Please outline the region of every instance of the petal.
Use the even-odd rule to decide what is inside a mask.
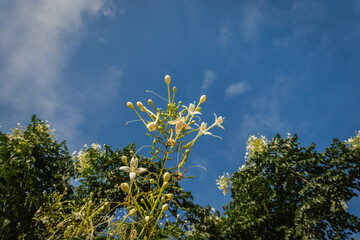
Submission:
[[[225,129],[222,125],[218,124],[217,125],[217,126],[223,129],[224,131]]]
[[[178,120],[174,120],[176,121],[169,121],[167,122],[171,125],[174,125],[178,123]]]
[[[131,172],[131,171],[130,167],[124,166],[120,167],[119,169],[125,172]]]
[[[133,182],[136,176],[136,173],[134,172],[130,172],[129,177],[130,175],[130,182]]]
[[[177,123],[179,124],[176,124],[175,130],[176,134],[179,134],[182,128],[181,125],[181,123]]]
[[[138,164],[138,159],[136,157],[132,157],[131,161],[130,162],[130,168],[133,170],[137,168]]]
[[[181,128],[185,128],[187,130],[192,128],[183,122],[179,122],[176,126],[175,131],[176,129],[176,134],[177,134],[183,129]]]
[[[141,174],[147,171],[147,169],[143,168],[137,168],[135,172],[135,173],[140,174]]]

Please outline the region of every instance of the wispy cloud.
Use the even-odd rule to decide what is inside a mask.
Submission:
[[[213,84],[217,77],[215,73],[214,72],[210,70],[205,70],[203,74],[204,78],[202,83],[201,90],[202,92],[206,92],[212,84]]]
[[[218,43],[223,47],[228,47],[232,42],[233,34],[231,26],[231,21],[227,20],[222,24],[220,28],[219,33]]]
[[[252,96],[246,108],[246,113],[242,115],[242,117],[238,118],[236,124],[234,121],[234,126],[232,136],[229,137],[233,140],[229,143],[230,153],[235,157],[243,148],[239,148],[240,145],[245,147],[245,143],[249,136],[255,134],[271,134],[289,132],[292,126],[282,114],[282,101],[288,98],[292,91],[290,78],[288,76],[279,74],[275,76],[272,87],[258,93]]]
[[[242,39],[245,41],[256,40],[259,34],[259,29],[261,21],[262,21],[263,15],[262,13],[254,2],[251,2],[243,8],[242,29]]]
[[[95,81],[87,88],[87,92],[82,94],[92,101],[94,105],[99,106],[99,107],[109,103],[117,94],[119,90],[121,83],[121,79],[123,75],[122,71],[119,67],[111,65],[112,66],[107,66],[99,81]]]
[[[57,119],[58,125],[62,125],[62,131],[74,134],[77,125],[83,119],[75,104],[66,95],[61,77],[62,71],[72,50],[79,44],[86,28],[87,20],[100,14],[112,16],[111,6],[112,1],[100,0],[89,1],[85,0],[63,0],[41,1],[30,0],[26,1],[15,0],[3,3],[0,12],[1,19],[6,19],[0,26],[0,53],[3,59],[0,63],[0,77],[1,81],[0,100],[11,109],[11,115],[2,111],[0,118],[10,120],[9,118],[28,119],[30,114],[36,113],[48,119]]]
[[[228,87],[225,91],[225,97],[227,98],[231,98],[235,96],[240,95],[244,93],[250,89],[250,85],[249,85],[244,81],[240,81],[242,82],[234,83],[230,84]]]

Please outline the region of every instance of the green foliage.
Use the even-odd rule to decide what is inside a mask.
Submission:
[[[9,134],[0,133],[0,238],[6,239],[197,239],[348,239],[360,230],[360,219],[347,211],[346,203],[356,196],[360,188],[360,131],[355,137],[343,142],[336,140],[322,152],[316,151],[315,144],[305,147],[300,146],[297,136],[282,138],[278,135],[269,142],[264,136],[258,137],[252,136],[248,139],[244,165],[232,175],[225,174],[216,182],[225,195],[230,189],[232,200],[224,207],[225,215],[221,217],[219,212],[209,206],[203,207],[193,203],[192,193],[181,189],[181,179],[193,177],[186,175],[190,151],[198,138],[204,135],[213,135],[208,131],[214,127],[222,127],[223,118],[215,116],[215,122],[208,127],[204,121],[199,127],[193,117],[201,112],[200,105],[207,99],[203,94],[196,107],[193,103],[181,110],[181,102],[175,104],[174,98],[176,87],[170,95],[170,76],[165,76],[168,92],[168,104],[166,108],[155,108],[152,99],[148,99],[152,112],[140,102],[136,104],[145,117],[141,116],[132,103],[128,101],[128,107],[134,111],[145,126],[147,136],[151,138],[152,143],[149,157],[144,157],[133,143],[121,150],[105,145],[93,144],[70,156],[64,142],[56,143],[51,127],[34,116],[26,129],[19,126]],[[78,184],[75,190],[69,183],[70,178],[74,178]]]
[[[126,181],[129,175],[118,169],[124,164],[122,161],[122,157],[131,158],[130,152],[135,150],[135,144],[131,144],[121,150],[118,149],[112,150],[110,146],[106,145],[103,147],[97,144],[92,144],[91,147],[86,147],[82,149],[76,154],[74,156],[77,169],[76,181],[80,182],[80,184],[76,189],[76,198],[81,199],[89,197],[92,192],[93,196],[93,201],[98,204],[102,201],[109,201],[111,204],[112,214],[117,209],[118,203],[125,199],[126,195],[120,188],[120,184]]]
[[[360,219],[346,211],[346,202],[357,196],[356,191],[360,190],[359,178],[360,174],[359,164],[360,158],[360,148],[349,148],[346,143],[336,140],[322,153],[316,152],[314,143],[308,147],[301,147],[296,136],[289,136],[284,139],[278,135],[271,142],[258,140],[262,138],[252,138],[248,143],[248,154],[246,163],[238,171],[234,173],[231,179],[232,186],[231,193],[233,200],[226,205],[226,216],[223,227],[227,239],[348,239],[352,234],[360,231]]]
[[[65,197],[66,193],[55,192],[47,195],[44,194],[45,202],[42,206],[36,213],[35,219],[37,223],[41,223],[39,227],[40,231],[39,237],[42,239],[92,239],[94,238],[99,239],[102,232],[95,237],[98,227],[106,224],[113,219],[107,217],[110,210],[110,206],[109,202],[105,201],[97,203],[93,201],[93,193],[79,201],[69,200]]]
[[[0,239],[29,239],[36,238],[37,234],[37,230],[33,222],[33,218],[35,213],[45,201],[44,193],[49,194],[55,191],[63,191],[67,188],[70,194],[72,189],[69,183],[69,178],[74,175],[74,170],[71,158],[68,152],[65,142],[57,143],[49,124],[43,122],[34,115],[29,125],[25,129],[20,126],[13,129],[12,133],[8,135],[0,132],[0,235]]]

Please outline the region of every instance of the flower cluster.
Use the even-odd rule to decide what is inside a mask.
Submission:
[[[360,148],[360,129],[356,134],[354,137],[350,138],[346,141],[345,142],[350,149],[353,150],[359,148]]]
[[[90,149],[87,144],[84,145],[84,149],[80,149],[79,152],[74,151],[72,154],[74,162],[76,163],[75,165],[78,172],[81,173],[82,173],[88,169],[89,169],[91,164],[90,163],[91,157],[93,152],[98,152],[99,154],[99,156],[103,156],[104,152],[104,150],[102,150],[102,146],[96,143],[92,143],[90,147]]]
[[[267,145],[268,145],[268,141],[265,136],[261,135],[260,137],[257,137],[253,135],[251,135],[247,141],[246,144],[247,144],[246,149],[245,160],[247,160],[252,156],[255,154],[259,154],[264,151]]]
[[[228,194],[231,188],[231,177],[228,172],[225,175],[225,173],[221,176],[218,177],[220,178],[216,180],[216,184],[217,184],[219,189],[222,190],[224,195]]]

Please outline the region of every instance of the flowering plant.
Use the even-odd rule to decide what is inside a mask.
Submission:
[[[207,123],[203,122],[199,125],[197,124],[201,119],[196,115],[201,115],[201,106],[206,100],[206,95],[201,96],[197,105],[190,103],[189,107],[182,105],[182,102],[175,103],[174,101],[177,88],[173,86],[171,95],[170,87],[171,77],[166,74],[165,79],[168,92],[168,99],[163,98],[167,103],[166,108],[155,107],[152,99],[148,100],[149,108],[145,107],[143,103],[139,101],[136,104],[139,110],[137,110],[132,102],[128,102],[127,106],[135,112],[139,119],[144,125],[147,131],[146,135],[152,138],[152,144],[149,159],[133,152],[129,165],[128,160],[124,155],[123,160],[124,166],[120,167],[121,170],[129,174],[129,182],[125,182],[121,184],[121,189],[128,195],[121,204],[125,207],[127,213],[122,220],[114,221],[110,228],[113,236],[126,238],[129,234],[130,238],[140,237],[138,238],[150,239],[156,235],[160,228],[159,227],[165,220],[166,224],[170,224],[168,213],[177,221],[181,221],[180,217],[177,213],[177,209],[181,208],[174,197],[174,192],[183,191],[178,184],[188,169],[183,170],[191,149],[199,137],[203,135],[210,135],[215,136],[208,131],[215,126],[225,129],[222,125],[224,118],[215,116],[215,122],[207,128]],[[176,157],[178,161],[170,163],[173,159],[172,155]],[[187,223],[183,222],[184,228]]]

